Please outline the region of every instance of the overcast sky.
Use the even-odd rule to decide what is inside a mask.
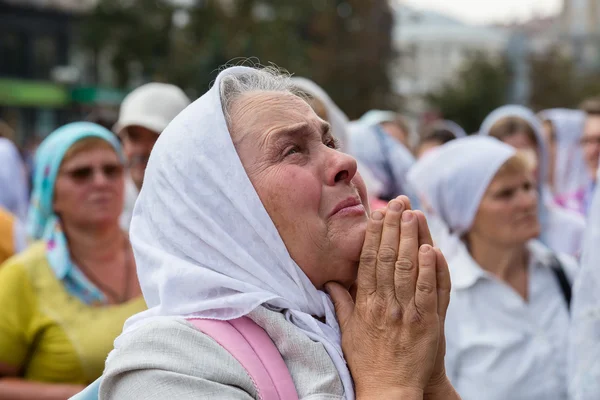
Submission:
[[[394,0],[398,2],[403,2],[413,7],[421,9],[429,9],[441,12],[471,23],[483,24],[493,22],[509,22],[517,20],[521,21],[529,18],[535,15],[541,15],[545,16],[559,13],[562,7],[563,0]]]

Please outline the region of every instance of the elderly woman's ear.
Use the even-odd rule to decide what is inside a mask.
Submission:
[[[333,300],[342,331],[342,346],[355,382],[357,398],[368,396],[375,398],[421,398],[426,393],[434,396],[438,393],[455,393],[445,374],[444,363],[445,350],[444,321],[450,297],[450,277],[447,264],[439,249],[434,249],[425,217],[420,211],[411,211],[408,199],[403,196],[391,202],[385,210],[373,212],[368,224],[359,269],[355,299],[340,283],[330,282],[325,286]],[[415,370],[415,363],[423,368]]]

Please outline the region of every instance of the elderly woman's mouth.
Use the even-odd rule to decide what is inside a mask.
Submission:
[[[328,217],[341,216],[356,216],[365,215],[366,210],[359,197],[349,197],[336,205]]]

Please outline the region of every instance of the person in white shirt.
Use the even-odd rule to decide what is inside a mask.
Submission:
[[[175,117],[186,107],[190,104],[190,100],[181,89],[173,85],[161,83],[148,83],[137,88],[126,97],[120,107],[119,118],[113,129],[122,140],[124,153],[128,160],[129,173],[125,185],[125,206],[120,222],[121,228],[128,232],[136,199],[142,186],[146,167],[151,152],[160,134]]]
[[[445,223],[454,240],[442,240],[440,246],[449,261],[452,283],[452,295],[446,321],[447,354],[446,359],[447,374],[463,400],[561,400],[567,398],[567,359],[570,289],[577,267],[575,261],[567,255],[556,255],[536,239],[541,230],[538,218],[538,196],[530,163],[511,146],[489,137],[475,136],[450,142],[427,154],[418,162],[409,175],[423,203]]]
[[[589,221],[587,226],[581,263],[581,269],[573,288],[573,296],[572,319],[570,334],[569,365],[569,388],[571,400],[597,400],[600,396],[600,294],[599,290],[600,286],[600,233],[600,187],[596,186],[590,205]]]

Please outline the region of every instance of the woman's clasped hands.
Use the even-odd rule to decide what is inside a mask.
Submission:
[[[460,399],[446,376],[444,365],[445,348],[444,323],[446,312],[450,299],[450,276],[447,262],[439,249],[433,247],[433,242],[424,214],[419,211],[412,211],[408,197],[402,196],[390,202],[386,208],[373,212],[368,224],[360,260],[355,297],[339,283],[330,282],[325,285],[333,301],[342,332],[342,348],[354,381],[357,399]]]

